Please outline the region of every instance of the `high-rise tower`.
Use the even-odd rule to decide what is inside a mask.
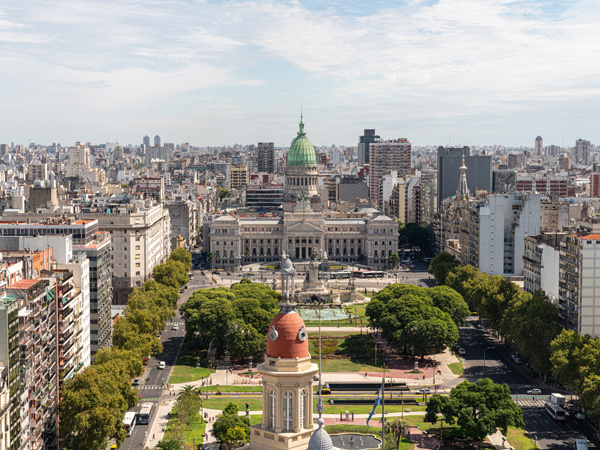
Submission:
[[[535,155],[538,156],[542,156],[543,154],[543,139],[541,136],[537,136],[535,140]]]
[[[370,144],[375,142],[381,137],[375,134],[375,129],[365,129],[363,136],[359,136],[358,153],[358,158],[359,168],[365,165],[370,164]]]

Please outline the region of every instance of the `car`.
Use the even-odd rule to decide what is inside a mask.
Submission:
[[[184,287],[184,288],[186,291],[189,287],[190,286],[186,284]]]
[[[176,324],[175,324],[172,326],[172,330],[175,331],[179,330],[178,329],[178,325]]]
[[[584,420],[585,418],[585,417],[584,413],[580,412],[578,412],[575,414],[575,418],[578,420]]]
[[[458,350],[458,354],[462,356],[466,355],[466,350],[464,348],[460,347]]]
[[[532,395],[541,395],[541,390],[536,388],[532,389],[527,390],[527,394]]]
[[[166,367],[166,363],[164,361],[160,361],[158,365],[158,369],[160,370],[164,370]]]
[[[184,293],[185,290],[183,289],[185,288],[181,288],[179,291],[180,294]]]
[[[133,386],[137,386],[141,383],[140,382],[139,378],[135,378],[133,382]]]
[[[429,388],[423,387],[425,388],[420,388],[417,392],[421,394],[429,394],[431,393],[431,389]]]

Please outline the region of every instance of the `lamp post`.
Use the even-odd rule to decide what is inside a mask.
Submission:
[[[485,349],[484,350],[484,355],[483,362],[483,366],[486,367],[486,351],[489,350],[494,349],[494,347],[489,347]]]

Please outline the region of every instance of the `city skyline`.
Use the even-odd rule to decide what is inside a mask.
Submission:
[[[381,2],[217,2],[98,2],[86,0],[54,2],[27,1],[0,7],[3,94],[1,142],[73,145],[74,141],[140,143],[144,135],[161,135],[162,141],[207,146],[242,144],[272,141],[278,146],[289,145],[296,131],[302,103],[308,136],[315,145],[356,145],[364,128],[375,128],[384,140],[406,137],[415,145],[480,145],[533,146],[537,134],[543,136],[545,145],[574,145],[577,138],[600,141],[597,129],[600,61],[598,51],[600,5],[592,1],[500,1],[484,5],[476,0]]]

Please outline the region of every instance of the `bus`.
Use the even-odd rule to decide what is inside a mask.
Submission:
[[[554,420],[560,421],[564,421],[566,416],[565,417],[565,412],[563,408],[557,404],[552,402],[546,402],[545,406],[547,411]]]
[[[387,272],[383,271],[375,271],[365,270],[363,271],[356,271],[352,272],[353,276],[359,278],[383,278]]]
[[[126,412],[123,420],[123,424],[126,430],[127,436],[131,436],[132,433],[135,425],[136,412]]]
[[[349,272],[331,272],[331,278],[333,279],[337,279],[350,278],[351,273]]]
[[[151,412],[153,407],[153,403],[142,403],[140,412],[138,414],[138,424],[142,425],[145,424],[149,424]]]

